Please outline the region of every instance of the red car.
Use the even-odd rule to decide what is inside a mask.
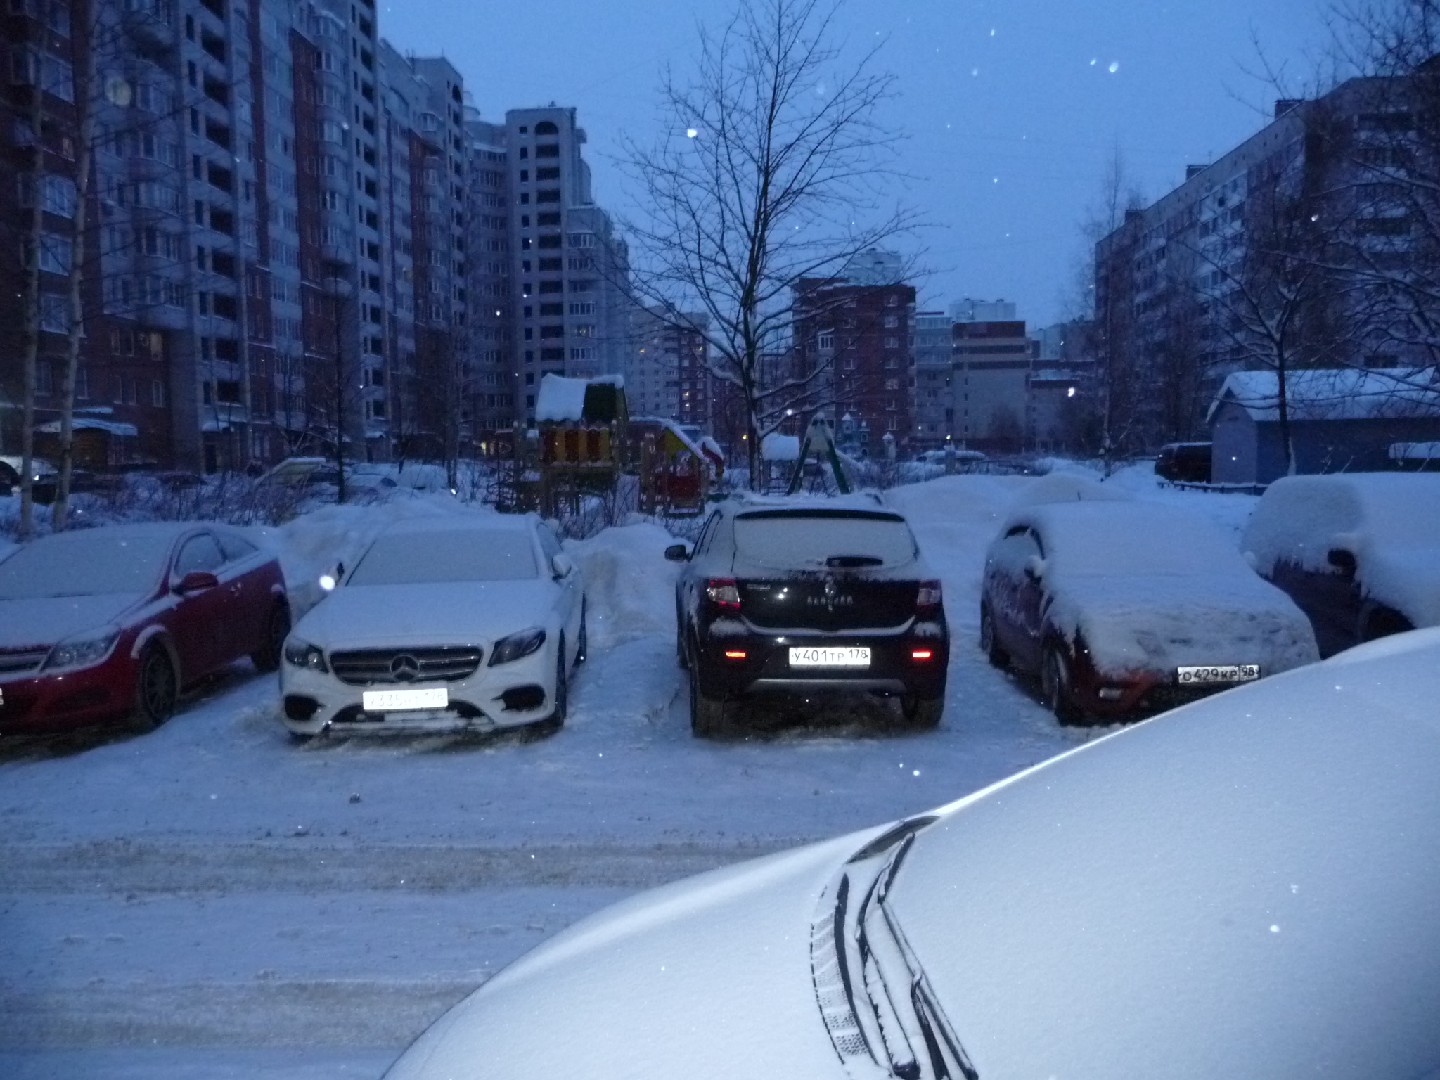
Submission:
[[[0,734],[63,729],[131,718],[144,730],[164,722],[174,710],[181,691],[205,676],[247,655],[261,671],[275,670],[291,620],[279,561],[231,528],[217,525],[164,523],[105,527],[51,535],[26,544],[0,563]]]

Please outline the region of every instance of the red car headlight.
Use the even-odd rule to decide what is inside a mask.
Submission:
[[[108,657],[119,636],[119,628],[108,627],[99,631],[91,631],[68,638],[54,646],[44,662],[42,670],[49,671],[84,668],[96,665]]]

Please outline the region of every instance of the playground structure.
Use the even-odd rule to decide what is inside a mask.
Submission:
[[[536,511],[548,517],[578,513],[582,500],[588,496],[614,497],[625,462],[628,416],[622,378],[615,375],[588,380],[546,375],[542,380],[536,406],[536,426],[530,429],[515,424],[512,461],[501,472],[497,501],[499,509],[519,512]]]
[[[699,514],[703,509],[713,483],[723,475],[724,457],[712,439],[695,440],[671,420],[660,418],[638,418],[630,424],[632,459],[638,471],[638,509],[643,513],[667,516],[685,516]]]

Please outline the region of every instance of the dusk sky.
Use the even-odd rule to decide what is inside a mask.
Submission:
[[[960,297],[1013,300],[1033,328],[1075,313],[1082,224],[1099,200],[1108,163],[1117,149],[1129,174],[1149,201],[1177,186],[1187,164],[1207,162],[1261,128],[1278,93],[1261,75],[1261,53],[1288,78],[1290,91],[1311,83],[1324,47],[1321,6],[1312,0],[1210,0],[1206,4],[1072,3],[1061,0],[848,0],[840,25],[849,48],[882,41],[876,67],[898,75],[897,99],[884,110],[884,122],[907,136],[900,167],[912,177],[908,200],[935,225],[919,239],[935,272],[919,286],[921,307],[942,308]],[[623,218],[628,194],[613,159],[621,132],[647,140],[646,126],[656,123],[658,78],[665,63],[683,71],[695,53],[699,19],[718,27],[733,8],[722,0],[552,0],[531,4],[478,4],[471,0],[413,0],[381,5],[380,32],[404,53],[445,55],[456,65],[484,118],[499,120],[507,109],[554,103],[578,108],[599,203]]]

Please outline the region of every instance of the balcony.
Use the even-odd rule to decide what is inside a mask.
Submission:
[[[152,49],[167,50],[176,46],[178,36],[174,21],[174,7],[166,0],[124,0],[122,7],[122,18],[125,28],[137,42]]]

